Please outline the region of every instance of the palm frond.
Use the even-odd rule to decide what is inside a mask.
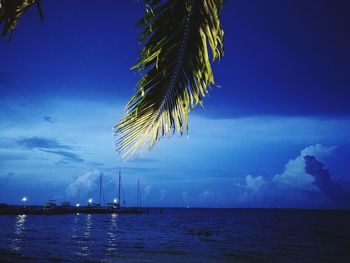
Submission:
[[[23,14],[26,11],[33,5],[37,5],[39,15],[42,20],[43,18],[41,7],[41,0],[0,0],[0,24],[4,23],[3,24],[3,28],[2,33],[3,36],[7,34],[12,32],[16,26],[19,20],[19,19]]]
[[[140,53],[140,60],[133,66],[144,74],[139,83],[135,95],[131,98],[126,107],[126,114],[115,127],[118,151],[125,157],[131,157],[136,156],[144,151],[149,150],[163,137],[177,132],[181,134],[188,131],[188,114],[197,104],[201,104],[210,84],[214,84],[214,79],[211,67],[210,56],[212,60],[219,59],[223,54],[223,31],[220,26],[220,21],[218,15],[219,10],[222,6],[222,0],[170,0],[165,3],[161,4],[147,5],[147,11],[145,17],[138,24],[143,24],[144,28],[140,36],[140,40],[144,45]],[[210,47],[212,53],[209,54],[207,43]]]

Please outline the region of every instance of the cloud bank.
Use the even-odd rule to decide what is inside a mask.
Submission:
[[[52,154],[57,155],[61,157],[66,161],[76,162],[79,163],[85,161],[81,157],[71,151],[72,147],[61,143],[59,142],[55,139],[46,138],[42,137],[31,137],[27,138],[24,138],[16,140],[18,144],[28,150],[33,150],[37,149],[43,152]]]
[[[320,160],[325,160],[329,157],[335,154],[336,146],[324,146],[320,144],[316,144],[303,149],[297,157],[288,161],[285,165],[283,172],[275,175],[269,181],[260,176],[255,177],[251,175],[247,175],[245,179],[245,183],[242,187],[242,192],[241,196],[242,200],[247,202],[252,201],[267,203],[276,203],[285,201],[287,203],[308,206],[313,205],[318,206],[323,206],[348,207],[347,201],[350,197],[350,191],[345,189],[337,182],[333,181],[330,172]]]
[[[323,163],[318,160],[315,156],[309,155],[304,156],[305,164],[305,169],[306,173],[314,177],[314,184],[329,198],[338,202],[344,203],[350,201],[350,191],[346,191],[339,183],[332,181],[331,175],[328,169],[325,168]]]
[[[28,150],[39,149],[71,149],[71,147],[60,143],[57,140],[48,138],[40,137],[30,137],[28,138],[17,139],[17,143],[22,146]]]
[[[311,155],[321,159],[334,153],[336,146],[325,146],[318,144],[311,146],[307,147],[300,152],[300,155],[295,158],[288,161],[285,166],[285,170],[281,174],[277,174],[273,177],[272,181],[280,187],[287,188],[302,190],[318,190],[314,183],[314,178],[308,174],[305,170],[305,156]]]

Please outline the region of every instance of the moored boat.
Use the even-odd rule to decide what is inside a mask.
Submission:
[[[114,199],[112,203],[107,203],[107,205],[101,205],[102,189],[102,174],[100,177],[100,203],[93,203],[91,198],[89,200],[88,205],[84,206],[77,205],[73,207],[69,202],[63,201],[60,206],[56,204],[55,200],[50,199],[45,202],[43,206],[35,205],[11,205],[3,203],[0,203],[0,215],[15,215],[30,214],[32,215],[45,214],[49,215],[81,213],[94,214],[138,214],[149,213],[148,209],[139,207],[141,203],[140,199],[141,199],[139,191],[139,182],[138,185],[137,207],[126,207],[125,196],[124,197],[123,206],[121,203],[121,190],[122,186],[121,181],[121,174],[119,170],[119,176],[118,199]]]

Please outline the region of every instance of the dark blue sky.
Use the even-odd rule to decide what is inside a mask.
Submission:
[[[1,106],[0,163],[1,202],[17,202],[23,194],[30,196],[32,200],[38,203],[51,196],[59,200],[68,199],[74,202],[77,189],[84,188],[86,197],[94,194],[95,180],[101,171],[114,187],[114,175],[120,167],[124,172],[127,189],[132,192],[138,178],[142,179],[145,205],[205,206],[276,206],[336,207],[344,205],[317,189],[312,176],[305,173],[303,156],[310,152],[326,164],[335,183],[341,184],[345,191],[349,190],[350,165],[345,162],[350,152],[348,133],[350,126],[350,66],[350,20],[347,12],[350,6],[349,1],[238,1],[228,0],[221,15],[225,38],[225,54],[221,62],[214,64],[215,80],[222,88],[213,87],[204,103],[204,109],[199,108],[189,115],[190,132],[188,136],[164,140],[153,151],[137,161],[129,162],[121,161],[114,151],[112,127],[123,114],[123,108],[133,92],[140,75],[128,69],[137,61],[139,29],[133,25],[142,16],[144,9],[142,1],[48,1],[43,1],[44,23],[35,15],[36,9],[32,9],[21,19],[10,41],[0,39],[1,60],[0,75]],[[278,197],[286,188],[288,193],[284,199]]]

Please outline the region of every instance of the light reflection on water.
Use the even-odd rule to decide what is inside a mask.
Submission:
[[[75,215],[52,215],[0,216],[0,262],[22,262],[26,260],[33,262],[57,261],[66,262],[141,262],[182,262],[281,262],[292,263],[299,262],[304,258],[310,258],[310,262],[338,262],[349,262],[350,232],[349,224],[350,218],[350,211],[315,211],[256,209],[169,209],[163,214],[159,214],[159,210],[152,210],[150,214],[134,215],[85,214]]]
[[[108,241],[107,247],[105,250],[109,255],[112,254],[118,250],[117,240],[118,232],[117,224],[118,220],[118,216],[117,214],[113,214],[111,215],[110,224],[108,230],[107,243]]]
[[[71,229],[70,235],[71,245],[69,246],[70,254],[74,254],[72,255],[78,254],[77,249],[77,247],[81,247],[78,245],[81,243],[80,238],[80,233],[79,228],[81,220],[81,217],[78,212],[74,217]]]
[[[90,236],[92,225],[91,214],[87,214],[86,217],[85,225],[84,227],[84,231],[83,233],[84,237],[86,240],[90,238]]]
[[[10,249],[14,251],[19,252],[21,251],[21,246],[25,239],[25,237],[24,233],[25,229],[26,215],[18,215],[16,218],[15,226],[14,237],[15,238],[11,239],[10,245]]]
[[[118,235],[118,229],[117,225],[118,219],[118,215],[114,214],[108,215],[108,220],[105,220],[104,215],[102,218],[99,216],[88,214],[76,214],[72,220],[72,224],[69,235],[71,242],[69,248],[70,254],[73,255],[86,257],[91,255],[95,253],[99,249],[103,250],[107,255],[113,255],[118,249],[117,239]],[[96,239],[99,239],[101,236],[101,223],[105,225],[106,232],[105,236],[105,242],[104,246],[100,246],[101,244],[96,244]],[[95,227],[95,223],[97,223],[99,227]]]
[[[91,232],[93,225],[91,215],[92,214],[88,214],[84,216],[85,218],[84,224],[82,230],[80,227],[79,231],[80,230],[77,234],[76,243],[76,252],[72,254],[75,254],[81,256],[87,256],[91,255],[91,247],[93,244],[93,240],[91,237]],[[76,215],[75,222],[75,227],[79,228],[80,224],[80,215]]]

